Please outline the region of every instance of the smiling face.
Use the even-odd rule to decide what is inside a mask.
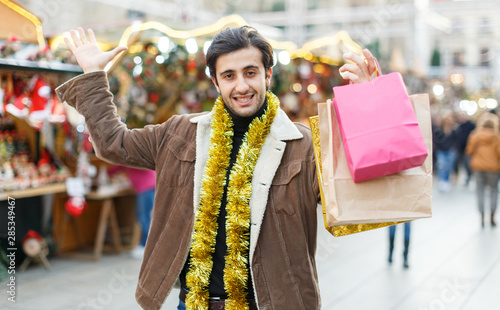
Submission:
[[[270,84],[272,69],[266,70],[262,62],[262,52],[257,48],[252,46],[250,47],[241,49],[219,56],[215,64],[216,79],[212,79],[218,91],[221,95],[227,107],[235,114],[242,117],[246,117],[254,115],[260,108],[264,104],[266,95],[266,89]]]

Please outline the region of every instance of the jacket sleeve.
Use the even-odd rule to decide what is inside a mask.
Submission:
[[[498,135],[497,136],[496,143],[495,148],[496,146],[496,150],[497,158],[500,159],[500,134]]]
[[[56,91],[62,101],[73,107],[84,116],[92,141],[97,156],[111,163],[145,169],[155,169],[155,162],[158,140],[162,138],[166,124],[158,125],[149,125],[141,129],[130,130],[121,122],[109,88],[108,80],[104,71],[99,71],[77,76],[58,87]]]

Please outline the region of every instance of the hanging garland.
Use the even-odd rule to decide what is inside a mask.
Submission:
[[[248,263],[250,212],[249,203],[252,190],[251,183],[254,169],[260,154],[260,150],[269,132],[272,123],[280,105],[279,100],[274,94],[267,92],[268,107],[262,118],[255,118],[251,123],[238,153],[236,162],[230,173],[227,197],[226,242],[227,246],[226,261],[224,272],[224,284],[228,299],[226,303],[226,310],[240,310],[249,309],[246,299],[246,288],[248,284]],[[203,310],[208,309],[209,295],[208,289],[213,263],[217,230],[217,221],[226,180],[226,174],[229,164],[234,132],[231,118],[224,106],[223,100],[220,96],[215,103],[213,113],[211,138],[208,159],[203,177],[199,209],[196,217],[190,254],[191,258],[189,271],[186,280],[189,291],[186,298],[186,305],[188,310]]]

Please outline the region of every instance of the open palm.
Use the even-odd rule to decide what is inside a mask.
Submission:
[[[126,47],[119,46],[112,50],[106,52],[101,50],[98,45],[93,32],[91,29],[87,29],[88,35],[88,40],[82,27],[77,28],[79,36],[79,38],[75,30],[71,30],[70,32],[73,42],[71,42],[69,38],[63,38],[66,44],[75,57],[78,63],[85,73],[103,70],[107,64],[121,52],[126,50]]]

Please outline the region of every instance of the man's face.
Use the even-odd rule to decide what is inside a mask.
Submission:
[[[246,117],[254,115],[264,104],[266,93],[266,86],[269,86],[272,73],[272,68],[266,71],[262,62],[262,56],[261,52],[257,47],[251,47],[237,50],[233,52],[219,56],[215,65],[215,69],[218,85],[213,77],[212,79],[218,91],[221,95],[227,107],[235,114],[242,117]]]

